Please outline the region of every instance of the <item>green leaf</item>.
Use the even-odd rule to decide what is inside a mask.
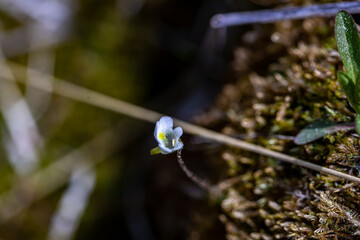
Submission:
[[[150,150],[150,155],[153,155],[162,153],[161,149],[158,147],[154,148]]]
[[[360,39],[358,31],[354,22],[350,14],[344,11],[339,11],[336,17],[335,24],[335,35],[338,48],[341,57],[345,67],[347,74],[354,80],[359,79],[360,71]]]
[[[355,110],[358,113],[360,113],[360,105],[356,104],[355,100],[355,96],[354,90],[355,92],[355,87],[354,83],[350,77],[346,73],[342,71],[338,71],[337,73],[337,77],[341,87],[345,93],[346,96],[351,105]]]
[[[357,133],[359,133],[360,135],[360,115],[358,114],[355,119],[355,124]]]
[[[355,127],[354,123],[347,123],[335,124],[329,120],[325,119],[318,119],[320,120],[316,120],[299,132],[299,134],[295,137],[294,142],[299,145],[305,144],[311,142],[320,138],[326,135],[331,134],[340,130],[347,131],[354,129]]]

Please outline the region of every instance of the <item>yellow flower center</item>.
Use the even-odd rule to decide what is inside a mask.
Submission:
[[[165,134],[162,132],[161,132],[158,134],[158,138],[164,141],[166,140]]]

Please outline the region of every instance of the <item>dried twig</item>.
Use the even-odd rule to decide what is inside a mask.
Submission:
[[[148,122],[154,123],[164,115],[105,95],[76,85],[47,75],[35,70],[28,69],[18,64],[12,63],[7,64],[12,67],[15,73],[18,73],[20,77],[24,71],[28,71],[28,74],[34,74],[34,79],[38,80],[31,82],[32,86],[47,91],[52,91],[58,95],[106,109]],[[283,161],[320,172],[338,177],[350,181],[360,183],[360,178],[308,162],[279,152],[274,151],[224,135],[183,121],[175,119],[175,124],[182,127],[187,134],[199,135],[205,138],[255,153]],[[54,79],[54,89],[50,89],[47,84],[46,80]],[[12,80],[0,71],[0,78],[6,80]],[[0,69],[4,63],[0,61]],[[20,81],[25,82],[21,78]]]
[[[323,4],[314,5],[302,7],[292,7],[280,9],[276,9],[255,11],[250,11],[233,13],[229,13],[217,14],[213,16],[210,22],[211,27],[216,28],[220,28],[232,26],[236,26],[249,24],[256,23],[270,23],[279,21],[283,20],[287,20],[302,19],[312,17],[328,17],[335,16],[339,10],[345,10],[351,13],[360,13],[360,2],[355,1],[353,2],[346,2]]]

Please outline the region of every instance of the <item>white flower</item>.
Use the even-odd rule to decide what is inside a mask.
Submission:
[[[151,154],[158,154],[156,153],[168,154],[179,150],[183,148],[183,144],[180,139],[183,133],[183,131],[181,127],[176,127],[178,128],[173,129],[173,119],[170,117],[165,116],[160,119],[156,124],[155,128],[154,135],[158,143],[158,147],[151,150]]]

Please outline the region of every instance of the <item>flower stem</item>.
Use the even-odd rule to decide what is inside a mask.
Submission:
[[[190,170],[188,168],[185,164],[181,156],[181,152],[182,150],[181,148],[178,152],[177,150],[177,159],[179,164],[181,168],[190,179],[203,189],[209,192],[211,192],[213,191],[213,187],[210,183],[203,179],[202,179]]]

